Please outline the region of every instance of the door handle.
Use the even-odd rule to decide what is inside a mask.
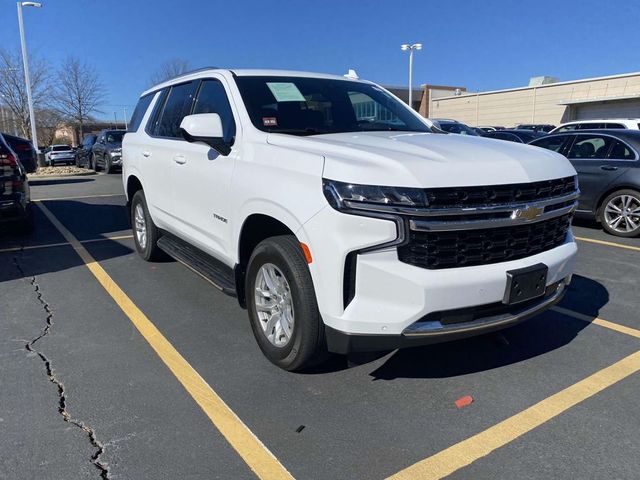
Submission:
[[[149,157],[151,156],[151,152],[149,151],[142,151],[142,155],[145,157]]]
[[[173,158],[173,159],[176,163],[181,165],[186,163],[186,157],[183,155],[175,155]]]
[[[614,171],[618,169],[618,167],[609,165],[603,165],[599,167],[603,170],[610,171]]]

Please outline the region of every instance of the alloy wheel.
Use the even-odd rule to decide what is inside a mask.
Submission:
[[[258,272],[255,284],[254,301],[260,325],[265,336],[272,345],[280,348],[286,346],[292,338],[295,320],[292,295],[288,281],[280,269],[271,263],[265,263]]]
[[[135,207],[134,212],[134,224],[136,239],[140,247],[144,250],[147,244],[147,234],[146,219],[142,205],[143,204],[138,203]]]
[[[640,199],[632,195],[626,194],[613,197],[606,205],[604,212],[604,219],[609,227],[613,230],[619,233],[630,233],[640,228]]]

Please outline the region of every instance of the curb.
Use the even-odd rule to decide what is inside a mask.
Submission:
[[[32,175],[30,174],[26,176],[30,182],[41,180],[45,180],[58,178],[73,177],[92,176],[97,175],[97,172],[93,171],[90,172],[72,173],[49,175]]]

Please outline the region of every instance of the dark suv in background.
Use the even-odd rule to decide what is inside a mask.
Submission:
[[[94,170],[104,169],[105,173],[110,173],[116,168],[121,168],[122,164],[122,141],[126,130],[104,130],[99,133],[93,146],[91,155],[92,159],[92,165]]]
[[[550,135],[534,140],[529,144],[555,151],[567,157],[578,172],[579,186],[581,194],[576,215],[594,219],[601,223],[605,230],[614,235],[624,237],[636,237],[640,235],[640,131],[607,129],[605,130],[581,130]]]
[[[75,158],[76,166],[81,167],[92,168],[92,149],[97,139],[97,134],[89,134],[84,136],[82,143],[78,147],[76,151]]]
[[[18,157],[27,173],[35,172],[37,168],[37,154],[32,144],[29,140],[12,135],[1,133],[5,141]]]
[[[26,171],[18,157],[17,153],[13,150],[6,140],[3,134],[0,134],[0,232],[6,231],[6,224],[17,224],[24,229],[28,229],[33,225],[32,222],[29,185],[27,180]]]

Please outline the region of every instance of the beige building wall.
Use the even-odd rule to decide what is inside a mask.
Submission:
[[[514,126],[520,123],[547,123],[556,125],[577,118],[596,118],[605,114],[609,117],[619,116],[626,117],[632,116],[640,117],[639,101],[633,96],[640,96],[640,73],[629,74],[559,83],[499,91],[431,99],[429,111],[431,118],[451,118],[473,126],[492,125]],[[574,103],[585,100],[593,101],[588,103]],[[607,105],[599,108],[595,105]]]

